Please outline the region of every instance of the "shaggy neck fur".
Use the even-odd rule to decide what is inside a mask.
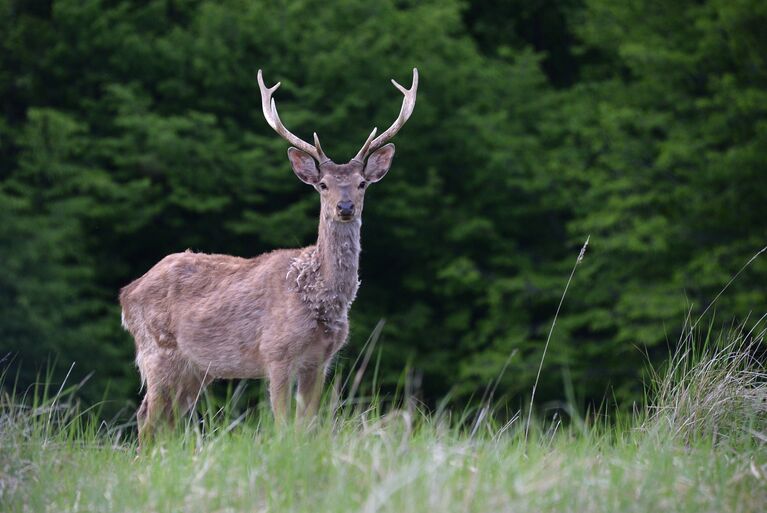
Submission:
[[[291,265],[287,278],[296,291],[311,310],[317,321],[325,326],[326,330],[338,331],[344,328],[348,322],[348,311],[355,297],[359,285],[358,274],[361,222],[359,218],[344,223],[336,221],[325,216],[321,216],[317,244],[304,249]]]

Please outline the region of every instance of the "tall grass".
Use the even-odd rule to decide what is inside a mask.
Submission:
[[[696,337],[692,326],[685,332],[664,371],[655,374],[648,392],[649,402],[643,428],[690,443],[699,439],[708,439],[715,443],[753,436],[767,442],[764,431],[767,414],[767,374],[762,360],[767,349],[764,344],[765,329],[762,325],[763,317],[749,330],[740,325],[714,338],[710,329]]]
[[[648,404],[630,417],[611,422],[584,419],[580,424],[533,420],[528,434],[518,414],[505,424],[489,414],[468,422],[466,413],[451,414],[449,408],[427,414],[405,395],[395,404],[328,395],[319,421],[310,429],[274,429],[268,411],[239,411],[236,405],[241,390],[234,386],[224,404],[203,396],[199,416],[138,456],[131,426],[99,421],[95,412],[81,409],[74,397],[75,387],[42,385],[26,393],[4,394],[0,402],[0,511],[365,511],[755,511],[764,511],[767,504],[767,418],[764,404],[767,376],[757,356],[765,333],[757,327],[751,330],[737,329],[717,338],[705,333],[689,338],[672,356],[666,368],[657,370],[648,388]]]

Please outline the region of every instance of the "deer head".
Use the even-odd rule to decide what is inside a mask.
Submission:
[[[348,222],[361,217],[365,192],[369,184],[375,183],[382,179],[390,168],[395,151],[393,143],[386,144],[389,139],[395,135],[410,117],[415,106],[418,83],[418,71],[414,67],[411,89],[406,89],[392,79],[395,87],[403,93],[404,97],[399,115],[393,124],[384,132],[377,137],[375,127],[357,154],[347,163],[337,164],[324,154],[317,134],[313,133],[314,145],[310,144],[294,135],[284,126],[279,117],[275,101],[272,96],[281,83],[268,88],[264,83],[261,70],[258,71],[258,82],[261,92],[263,113],[270,126],[294,147],[288,148],[288,158],[295,174],[303,182],[313,186],[321,195],[321,215],[328,220]]]

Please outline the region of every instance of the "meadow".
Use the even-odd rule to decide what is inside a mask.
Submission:
[[[239,385],[225,400],[203,397],[196,413],[150,446],[138,451],[132,424],[100,421],[96,409],[81,409],[76,399],[76,387],[42,385],[24,394],[4,394],[0,411],[0,501],[4,512],[134,511],[138,512],[321,511],[405,512],[414,511],[577,511],[762,512],[767,505],[767,373],[758,358],[765,331],[760,321],[747,331],[742,327],[719,336],[689,330],[676,351],[647,385],[645,405],[628,412],[560,408],[552,415],[520,411],[508,417],[495,409],[490,392],[475,408],[452,410],[448,404],[429,412],[407,393],[397,398],[355,396],[354,386],[335,385],[325,399],[322,413],[311,426],[274,427],[268,410],[238,409]]]

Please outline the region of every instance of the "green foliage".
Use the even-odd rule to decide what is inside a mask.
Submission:
[[[58,0],[50,3],[0,1],[0,354],[13,353],[27,383],[49,357],[79,377],[93,371],[88,398],[100,398],[108,382],[115,400],[135,399],[137,383],[131,339],[119,328],[118,290],[167,254],[185,249],[253,256],[276,247],[310,244],[315,236],[317,198],[289,172],[284,143],[263,121],[255,73],[262,67],[269,82],[283,82],[277,98],[285,124],[305,138],[317,130],[329,155],[341,162],[355,153],[372,126],[387,127],[398,111],[400,98],[387,79],[406,82],[414,65],[423,76],[415,114],[398,138],[393,172],[369,194],[363,232],[362,287],[354,309],[350,354],[355,354],[379,319],[386,318],[379,372],[383,385],[394,386],[406,361],[422,373],[425,399],[433,400],[451,391],[465,398],[481,392],[514,353],[498,388],[509,399],[529,392],[551,321],[577,250],[590,233],[590,252],[577,272],[553,336],[537,397],[544,401],[563,397],[563,375],[569,375],[579,398],[599,401],[609,389],[620,401],[639,399],[642,362],[664,354],[666,340],[675,340],[688,309],[699,313],[749,257],[765,245],[767,205],[761,184],[767,160],[767,43],[763,29],[767,8],[756,0],[624,4],[600,0],[468,5],[455,1],[220,2]],[[767,262],[756,260],[717,303],[720,320],[743,317],[767,304]]]

